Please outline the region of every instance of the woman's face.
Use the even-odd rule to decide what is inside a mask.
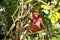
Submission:
[[[38,11],[37,13],[36,11],[34,14],[35,17],[38,17],[39,15]]]

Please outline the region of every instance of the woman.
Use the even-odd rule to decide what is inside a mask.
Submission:
[[[29,33],[34,33],[38,31],[41,27],[41,24],[44,28],[44,29],[48,30],[47,29],[43,23],[41,16],[40,18],[40,13],[37,11],[32,12],[32,15],[27,16],[33,21],[31,22],[30,22],[24,26],[17,29],[21,30],[25,28],[28,28],[28,30],[24,36],[22,37],[25,38],[28,34]],[[25,39],[24,38],[24,40],[25,40]]]

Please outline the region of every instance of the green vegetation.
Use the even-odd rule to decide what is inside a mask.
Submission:
[[[60,24],[56,26],[57,23],[60,21],[60,0],[55,0],[53,1],[53,0],[46,0],[46,1],[45,0],[0,0],[0,34],[4,35],[2,39],[4,39],[5,36],[7,35],[7,36],[9,36],[9,38],[8,37],[6,37],[6,40],[14,40],[15,37],[16,37],[17,34],[16,34],[16,25],[14,25],[16,23],[16,21],[19,21],[20,23],[19,24],[20,24],[20,26],[23,25],[27,24],[28,21],[31,20],[27,17],[28,16],[28,13],[31,13],[32,11],[34,11],[34,10],[39,10],[39,11],[41,15],[40,16],[42,17],[43,21],[49,32],[48,34],[45,35],[47,37],[47,40],[49,39],[49,40],[60,40],[60,26],[59,26]],[[43,33],[42,30],[38,32],[37,34],[36,34],[35,35],[33,34],[33,36],[32,35],[31,36],[30,35],[27,37],[28,38],[28,40],[34,40],[34,39],[38,40],[39,39],[40,40],[40,39],[43,40],[44,39],[42,35],[42,33]],[[20,32],[19,35],[23,34],[23,32],[25,31],[25,29]],[[34,39],[30,37],[33,37],[34,36]],[[19,39],[22,39],[19,37]],[[11,25],[13,25],[12,27]],[[7,32],[9,32],[8,34]],[[33,7],[31,8],[31,7]],[[29,12],[28,11],[29,10]],[[23,16],[25,16],[23,17]],[[16,20],[16,19],[18,19]],[[23,22],[25,22],[23,23]],[[18,17],[18,18],[17,18]],[[43,28],[42,28],[43,29]],[[1,38],[0,38],[1,39]]]

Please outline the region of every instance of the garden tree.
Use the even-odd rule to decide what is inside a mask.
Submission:
[[[11,16],[15,10],[17,6],[16,2],[17,3],[17,1],[14,0],[14,1],[10,0],[8,1],[8,0],[5,1],[5,0],[4,1],[1,1],[2,4],[0,5],[3,6],[5,8],[5,11],[4,11],[7,17],[7,22],[9,23],[7,24],[7,28],[10,28],[11,25],[12,25],[12,19],[11,19]],[[39,10],[40,9],[41,10],[40,8],[40,3],[37,3],[38,4],[37,6],[35,6],[35,8],[33,8],[35,10],[35,8]],[[34,0],[30,3],[32,7],[32,5],[34,4],[34,2],[38,2]],[[16,16],[13,17],[16,18]],[[29,7],[27,9],[29,9]],[[29,6],[27,5],[27,6]],[[2,2],[3,2],[3,3]],[[11,3],[12,2],[12,3]],[[26,2],[27,3],[27,2]],[[29,4],[29,3],[28,4]],[[39,5],[39,6],[38,5]],[[38,8],[37,7],[38,7]],[[17,15],[17,14],[16,14]],[[9,30],[9,29],[8,29]]]
[[[12,26],[14,26],[15,23],[17,19],[14,21],[14,19],[12,18],[14,23],[12,24],[14,25],[10,26],[12,27],[7,34],[8,36],[9,32],[14,28]],[[22,11],[21,14],[23,12],[23,8],[22,7]],[[36,1],[35,0],[35,2],[36,2]],[[22,6],[23,6],[23,5],[22,4]],[[38,7],[38,9],[39,9],[39,8]]]
[[[39,10],[39,12],[41,13],[42,20],[43,19],[44,23],[46,25],[49,31],[51,31],[51,27],[53,27],[54,25],[60,18],[59,15],[60,15],[60,12],[57,11],[59,10],[60,7],[60,0],[47,0],[46,2],[45,0],[0,0],[0,5],[1,7],[0,8],[5,8],[4,11],[0,12],[0,18],[1,20],[0,20],[0,25],[1,25],[1,33],[6,32],[9,30],[9,32],[7,34],[7,36],[10,35],[11,33],[14,33],[14,32],[12,32],[13,28],[15,27],[15,23],[17,21],[17,18],[20,21],[21,25],[22,23],[21,22],[24,20],[24,22],[25,22],[25,20],[27,21],[27,20],[30,20],[27,17],[28,16],[28,12],[31,13],[32,11],[34,11],[34,10]],[[55,7],[54,10],[50,11],[51,5],[53,5],[53,7]],[[40,10],[47,10],[48,12],[47,14],[44,12]],[[54,1],[54,3],[51,3],[52,1]],[[25,23],[26,24],[27,22]],[[16,29],[13,29],[16,30]],[[24,1],[22,2],[22,1]],[[20,15],[20,14],[22,14]],[[12,28],[10,29],[10,28]],[[52,20],[53,19],[53,20]],[[12,26],[11,26],[12,25]],[[14,25],[14,26],[13,25]],[[11,31],[11,32],[10,32]],[[10,33],[10,34],[9,34]],[[12,35],[13,35],[13,34]]]
[[[59,0],[54,0],[53,2],[55,3],[51,4],[51,7],[49,8],[46,5],[43,5],[41,7],[44,8],[45,10],[48,10],[52,8],[52,10],[50,10],[48,17],[50,20],[53,26],[52,26],[52,32],[56,31],[57,33],[59,33],[59,25],[58,28],[57,27],[55,27],[55,25],[60,18],[60,12],[59,11],[60,10],[60,6],[59,3],[60,1]],[[50,40],[57,40],[58,38],[55,38]],[[45,8],[46,6],[48,9]],[[57,31],[58,31],[58,32]],[[57,37],[57,36],[56,36]],[[53,38],[53,37],[52,37]]]

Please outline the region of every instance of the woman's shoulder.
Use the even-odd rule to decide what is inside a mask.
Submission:
[[[40,20],[42,20],[42,18],[37,19]]]

